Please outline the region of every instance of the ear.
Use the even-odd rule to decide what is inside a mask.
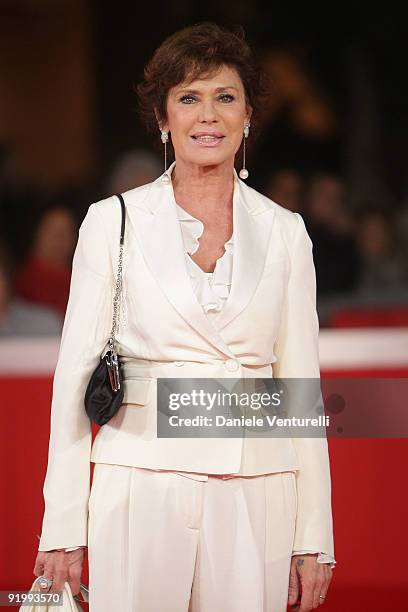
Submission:
[[[246,105],[246,113],[247,115],[246,119],[249,123],[252,117],[253,109],[250,105]]]
[[[154,111],[156,119],[158,125],[158,129],[161,131],[162,130],[168,131],[168,127],[167,123],[164,122],[159,120],[159,117],[156,109],[154,109]]]

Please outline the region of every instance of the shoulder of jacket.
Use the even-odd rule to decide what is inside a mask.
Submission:
[[[291,234],[296,232],[303,219],[300,213],[292,211],[253,188],[245,184],[245,189],[248,195],[252,198],[256,198],[263,208],[264,207],[274,210],[275,216],[275,223],[279,224],[281,228]]]
[[[119,213],[120,211],[120,202],[115,194],[92,203],[88,208],[88,212],[94,210],[98,213],[106,227],[111,227],[117,225],[119,225],[121,217]],[[126,206],[131,205],[142,205],[150,190],[152,183],[147,183],[122,193]]]
[[[140,205],[146,198],[150,190],[152,183],[148,183],[134,188],[121,193],[124,199],[126,204],[131,204]],[[119,201],[115,193],[105,198],[98,201],[94,202],[95,207],[100,211],[106,214],[112,211],[112,204],[119,205]]]

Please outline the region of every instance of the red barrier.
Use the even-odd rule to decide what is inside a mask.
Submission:
[[[373,306],[364,308],[363,307],[345,308],[335,311],[330,317],[327,323],[328,327],[337,328],[355,328],[398,327],[408,327],[408,308],[402,306],[384,307]]]
[[[408,443],[407,439],[329,439],[333,495],[333,514],[335,530],[335,553],[338,564],[327,601],[323,606],[326,611],[381,610],[390,609],[408,610],[405,554],[407,549],[406,522],[408,499],[407,453]],[[3,404],[1,452],[3,502],[0,511],[0,537],[3,553],[0,569],[0,590],[27,590],[34,579],[32,571],[38,544],[36,534],[40,532],[43,509],[42,488],[47,459],[52,382],[51,377],[1,377],[0,382],[0,395]],[[370,375],[408,376],[408,368],[396,370],[372,370]],[[336,371],[329,374],[341,376],[350,375],[350,372]],[[87,569],[82,580],[88,582]]]

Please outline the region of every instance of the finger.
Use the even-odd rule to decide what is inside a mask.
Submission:
[[[317,607],[325,602],[325,600],[329,585],[331,577],[331,571],[326,564],[321,564],[321,569],[318,577],[316,581],[316,586],[314,591],[313,606]]]
[[[299,578],[296,568],[296,563],[293,561],[291,564],[289,580],[288,595],[288,604],[291,605],[295,604],[297,602],[299,595],[299,589],[300,585]]]
[[[325,587],[326,581],[322,579],[317,579],[313,594],[313,608],[317,608],[320,604],[324,603],[324,599],[321,598],[321,596],[325,597],[326,590]]]
[[[67,573],[66,570],[61,569],[57,570],[56,569],[54,576],[54,580],[49,592],[50,592],[54,593],[63,591],[67,577]]]
[[[68,581],[73,595],[75,595],[79,594],[80,590],[80,584],[82,572],[82,568],[77,566],[71,570],[70,569]]]
[[[76,580],[74,581],[70,579],[68,581],[73,596],[78,595],[80,592],[80,580]]]
[[[33,574],[38,577],[39,576],[43,574],[44,568],[44,563],[45,562],[36,560],[33,571]]]
[[[55,554],[54,559],[54,581],[52,586],[50,592],[59,592],[63,591],[66,579],[68,574],[66,561],[64,552],[60,552]]]
[[[315,581],[307,577],[302,580],[302,589],[301,602],[299,612],[308,612],[312,609],[313,603],[313,596],[315,584]]]

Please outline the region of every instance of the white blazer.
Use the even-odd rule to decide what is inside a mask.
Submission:
[[[234,378],[269,377],[298,378],[319,377],[318,335],[319,325],[316,310],[316,285],[311,242],[300,214],[289,211],[242,182],[234,169],[233,219],[234,231],[234,258],[231,290],[222,310],[210,321],[196,298],[188,274],[172,184],[164,185],[159,179],[124,193],[127,211],[123,263],[123,307],[117,339],[119,352],[124,363],[125,397],[119,412],[99,430],[91,449],[91,426],[84,409],[83,398],[88,381],[106,345],[112,322],[112,304],[119,251],[121,209],[118,199],[113,196],[90,205],[81,226],[74,256],[70,292],[53,385],[48,465],[44,486],[45,509],[39,550],[87,545],[87,527],[90,474],[90,461],[180,471],[252,475],[296,469],[298,506],[293,550],[312,550],[334,555],[332,525],[330,469],[326,438],[210,438],[192,439],[156,438],[156,377],[195,377]],[[170,175],[176,162],[168,170]]]

